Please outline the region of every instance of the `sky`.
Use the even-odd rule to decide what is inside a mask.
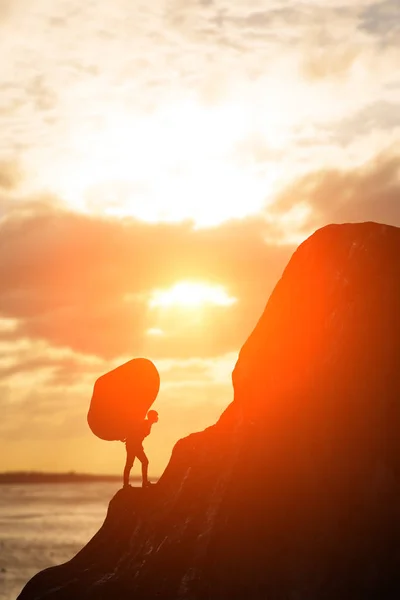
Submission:
[[[400,226],[400,0],[278,0],[116,0],[112,2],[67,0],[0,0],[0,262],[0,470],[36,470],[120,473],[124,463],[124,445],[94,438],[85,419],[95,378],[131,358],[144,355],[154,361],[161,375],[161,389],[154,406],[161,418],[144,445],[150,460],[150,474],[160,475],[178,438],[213,424],[232,399],[231,373],[240,349],[257,322],[271,292],[297,245],[320,227],[332,222],[372,220]]]

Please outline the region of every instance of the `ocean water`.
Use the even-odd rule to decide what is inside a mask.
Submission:
[[[15,600],[25,584],[34,574],[43,569],[70,560],[97,531],[105,519],[108,503],[118,489],[118,482],[92,482],[86,483],[29,484],[0,484],[0,600]]]

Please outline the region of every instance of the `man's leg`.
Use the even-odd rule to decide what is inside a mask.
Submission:
[[[124,488],[129,486],[129,482],[130,472],[132,468],[134,462],[135,456],[132,452],[127,450],[127,454],[125,466],[123,474],[123,486]]]
[[[149,462],[147,457],[144,451],[142,446],[141,448],[137,450],[136,454],[137,458],[141,461],[142,467],[142,487],[147,487],[149,483],[148,480],[148,466]]]

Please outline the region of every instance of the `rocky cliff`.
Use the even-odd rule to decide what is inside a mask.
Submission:
[[[328,226],[316,232],[297,249],[271,296],[262,317],[242,349],[233,374],[234,399],[216,424],[178,442],[159,484],[148,490],[120,490],[110,503],[105,523],[95,537],[68,563],[41,572],[26,585],[19,600],[191,599],[340,600],[394,599],[400,597],[400,253],[400,229],[371,223]]]

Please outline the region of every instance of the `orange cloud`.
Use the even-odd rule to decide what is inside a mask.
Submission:
[[[202,356],[215,355],[237,349],[254,324],[268,294],[286,262],[291,249],[270,247],[264,241],[266,226],[261,219],[227,224],[219,228],[195,231],[190,224],[176,225],[150,225],[132,221],[107,221],[69,213],[49,210],[35,217],[10,217],[2,223],[0,233],[4,250],[0,259],[0,315],[19,320],[16,330],[3,333],[9,339],[21,337],[42,338],[55,345],[67,346],[77,351],[111,358],[125,354],[135,355],[146,349],[154,356]],[[169,287],[184,279],[199,280],[224,287],[238,301],[230,306],[208,306],[204,313],[201,327],[192,326],[189,318],[186,327],[169,328],[165,336],[147,336],[146,331],[160,326],[148,304],[153,290]]]

